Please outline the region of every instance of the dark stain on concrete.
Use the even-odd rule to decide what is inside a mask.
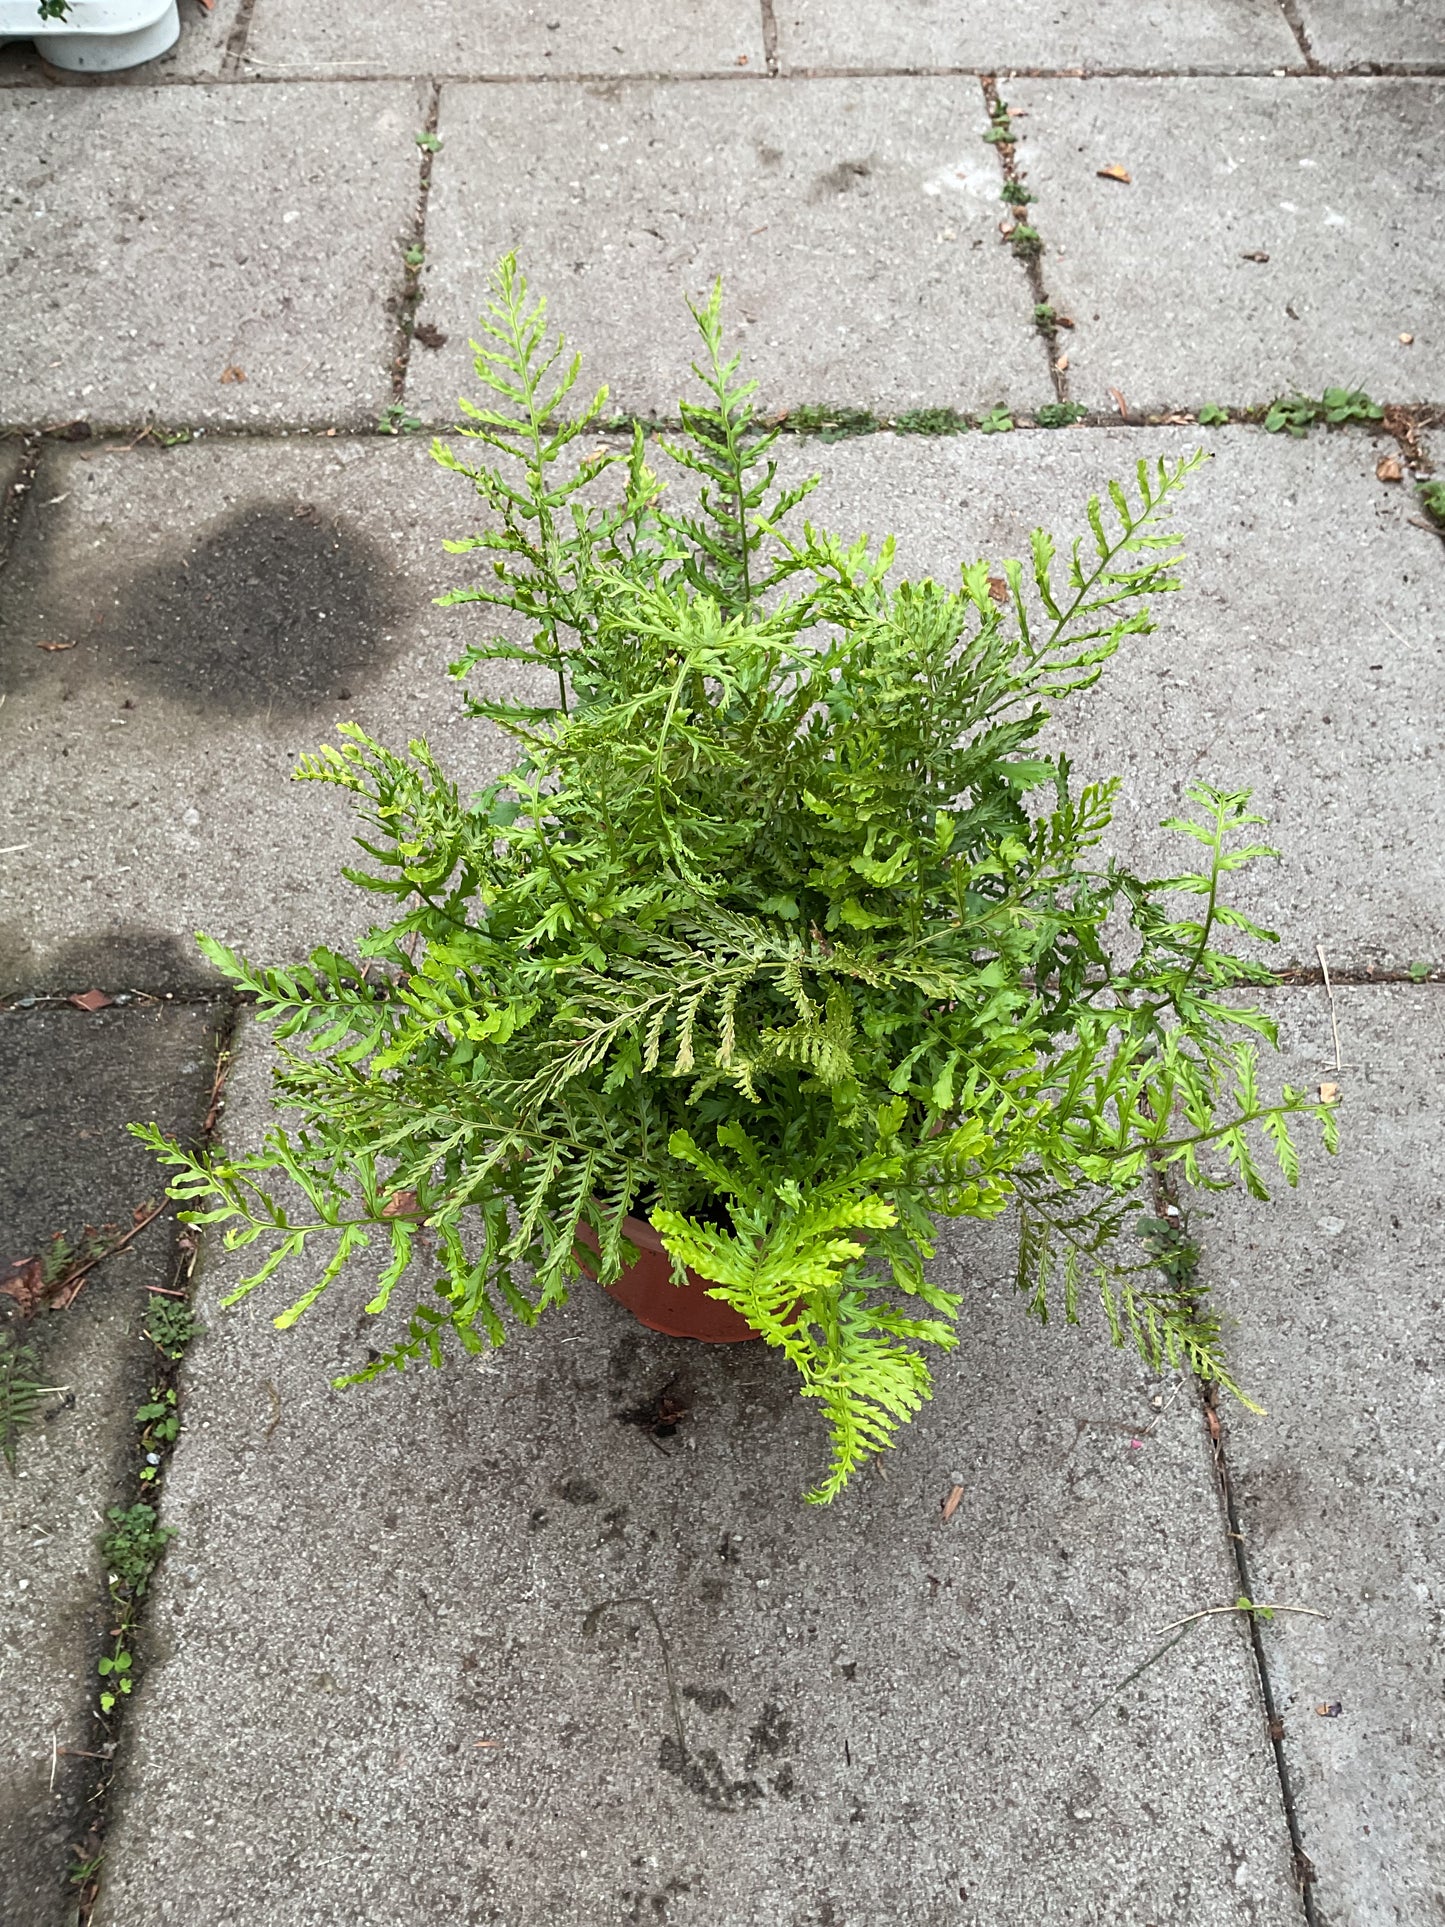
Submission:
[[[192,940],[139,924],[126,924],[110,929],[94,929],[52,950],[38,948],[17,925],[0,929],[0,994],[69,992],[97,988],[107,992],[189,990],[222,994],[223,986]]]
[[[355,694],[393,655],[405,602],[391,561],[348,518],[289,501],[253,503],[210,525],[190,544],[148,561],[91,607],[78,607],[63,574],[67,559],[61,543],[49,547],[34,590],[34,608],[22,609],[0,671],[10,689],[46,676],[64,689],[100,675],[117,685],[119,694],[153,690],[175,704],[206,714],[297,716]],[[29,635],[37,622],[61,628],[75,649],[47,652],[35,647],[50,634]]]
[[[873,173],[873,162],[871,158],[842,160],[816,177],[809,193],[809,201],[815,203],[833,196],[841,196],[853,191]]]

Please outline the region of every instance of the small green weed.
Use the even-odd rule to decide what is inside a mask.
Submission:
[[[1223,406],[1213,403],[1207,403],[1199,409],[1197,417],[1198,423],[1205,426],[1226,425],[1230,419],[1228,410]]]
[[[434,155],[441,150],[443,144],[441,140],[435,133],[428,131],[422,131],[415,134],[414,138],[416,146],[427,154]]]
[[[874,432],[881,426],[871,410],[846,407],[804,405],[791,410],[787,417],[787,426],[798,433],[818,436],[822,442],[830,442]]]
[[[377,433],[395,435],[414,432],[422,427],[421,419],[409,413],[402,402],[394,402],[387,405],[377,422]]]
[[[1411,982],[1418,983],[1427,980],[1431,974],[1431,966],[1428,962],[1421,960],[1415,960],[1408,965],[1408,972]]]
[[[1000,405],[993,408],[981,418],[978,425],[980,432],[987,434],[1009,432],[1013,430],[1014,424],[1012,417],[1006,408]]]
[[[1044,251],[1044,244],[1042,236],[1038,230],[1029,224],[1020,222],[1010,231],[1009,238],[1013,251],[1018,258],[1028,260],[1040,258]]]
[[[144,1333],[163,1355],[172,1360],[179,1359],[192,1339],[204,1331],[204,1327],[197,1322],[190,1306],[186,1301],[156,1297],[151,1305]]]
[[[1035,418],[1040,428],[1055,429],[1068,427],[1083,419],[1088,411],[1084,405],[1074,402],[1056,402],[1043,405],[1035,411]]]
[[[927,435],[952,435],[967,431],[969,424],[967,418],[951,408],[925,408],[908,411],[894,419],[892,426],[897,433]]]
[[[997,100],[990,105],[991,125],[981,137],[985,143],[997,145],[1012,145],[1016,138],[1011,127],[1008,106],[1001,100]]]
[[[407,267],[414,270],[420,268],[425,260],[425,246],[419,242],[412,244],[405,249],[403,258]]]
[[[1445,532],[1445,480],[1431,479],[1420,483],[1417,490],[1418,497],[1427,515]]]
[[[1188,1215],[1174,1210],[1172,1215],[1161,1217],[1140,1217],[1136,1223],[1136,1233],[1156,1269],[1177,1289],[1191,1285],[1201,1256],[1200,1245],[1190,1234]]]
[[[139,1501],[128,1507],[112,1506],[107,1514],[112,1529],[102,1538],[101,1549],[108,1568],[108,1589],[119,1623],[111,1632],[112,1648],[97,1661],[97,1672],[104,1684],[99,1699],[101,1712],[109,1715],[121,1697],[130,1696],[134,1682],[134,1656],[128,1642],[136,1620],[138,1608],[166,1546],[176,1529],[159,1525],[155,1507]]]
[[[1379,421],[1384,410],[1363,391],[1328,386],[1318,400],[1298,393],[1277,399],[1268,407],[1263,424],[1267,432],[1276,433],[1284,431],[1298,438],[1305,437],[1313,425],[1320,421],[1333,426],[1353,421]]]
[[[1057,312],[1051,303],[1045,301],[1034,305],[1033,317],[1036,328],[1048,338],[1053,339],[1057,332]]]
[[[1006,180],[1002,187],[1000,197],[1006,204],[1021,207],[1035,201],[1036,197],[1023,183],[1015,180]]]

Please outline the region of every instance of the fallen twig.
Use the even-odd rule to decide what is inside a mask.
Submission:
[[[1234,1613],[1257,1614],[1267,1617],[1277,1612],[1282,1612],[1323,1618],[1329,1618],[1328,1614],[1318,1610],[1289,1605],[1241,1600],[1233,1604],[1202,1610],[1156,1631],[1156,1638],[1179,1627],[1186,1628],[1199,1621],[1212,1616]]]
[[[63,1276],[56,1291],[52,1295],[52,1303],[57,1310],[69,1309],[74,1303],[88,1273],[127,1245],[165,1210],[164,1198],[143,1218],[136,1221],[133,1226],[106,1249],[96,1254]]]

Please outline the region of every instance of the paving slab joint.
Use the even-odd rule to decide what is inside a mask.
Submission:
[[[1247,1610],[1241,1613],[1247,1629],[1259,1690],[1261,1708],[1290,1843],[1292,1871],[1306,1927],[1321,1927],[1314,1899],[1315,1870],[1305,1848],[1284,1743],[1284,1731],[1260,1627],[1260,1614]],[[1254,1600],[1255,1594],[1241,1518],[1235,1499],[1227,1453],[1225,1429],[1219,1414],[1217,1384],[1193,1379],[1202,1422],[1206,1428],[1230,1555],[1236,1572],[1241,1601]],[[1151,1181],[1155,1215],[1185,1237],[1185,1220],[1172,1170],[1155,1164]],[[1177,1277],[1177,1286],[1184,1294],[1202,1294],[1201,1255],[1197,1246],[1182,1241],[1178,1250],[1184,1265]]]
[[[240,0],[220,65],[220,77],[224,80],[235,80],[246,78],[242,72],[246,46],[256,0]]]
[[[43,446],[42,433],[38,430],[22,430],[17,438],[22,442],[21,460],[13,480],[0,499],[0,573],[4,569],[18,539],[19,531],[32,497]]]
[[[418,197],[410,231],[403,244],[403,283],[397,309],[397,345],[393,359],[391,381],[393,402],[390,425],[392,434],[416,420],[404,414],[404,399],[414,334],[416,312],[422,296],[421,277],[426,251],[427,215],[435,155],[439,148],[438,133],[441,83],[431,82],[424,125],[416,136],[419,155]]]
[[[999,227],[1026,273],[1033,300],[1036,330],[1044,348],[1057,406],[1067,407],[1070,401],[1067,379],[1068,355],[1058,349],[1055,313],[1047,292],[1042,263],[1046,245],[1034,218],[1023,171],[1018,164],[1017,137],[1007,105],[1000,94],[996,75],[980,76],[990,124],[985,137],[994,147],[1002,177],[1000,201],[1012,218],[1012,227]]]
[[[1295,38],[1308,71],[1312,74],[1318,74],[1324,71],[1313,51],[1298,0],[1281,0],[1281,10],[1289,27]]]
[[[100,1676],[102,1688],[115,1688],[110,1707],[93,1715],[102,1735],[84,1757],[89,1768],[81,1809],[91,1817],[85,1837],[73,1844],[77,1862],[70,1875],[76,1927],[90,1927],[103,1879],[110,1794],[123,1767],[126,1716],[144,1682],[145,1606],[151,1575],[164,1556],[165,1534],[155,1529],[165,1478],[184,1414],[179,1376],[196,1326],[172,1325],[173,1342],[157,1343],[150,1371],[151,1396],[137,1418],[136,1448],[122,1483],[120,1502],[110,1508],[110,1518],[123,1511],[130,1519],[116,1522],[116,1538],[129,1531],[129,1552],[141,1562],[128,1584],[124,1572],[109,1573],[102,1605],[106,1632],[91,1679]],[[241,1008],[236,998],[210,998],[218,1013],[214,1070],[207,1108],[193,1141],[207,1151],[215,1143]],[[178,1240],[175,1267],[162,1304],[188,1310],[201,1246],[192,1233]],[[174,1221],[171,1211],[161,1210],[161,1223]],[[152,1508],[138,1519],[133,1507]]]
[[[759,0],[761,19],[761,28],[766,71],[768,77],[776,77],[779,73],[778,30],[774,0]]]

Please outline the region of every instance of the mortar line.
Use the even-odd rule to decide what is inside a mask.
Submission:
[[[769,78],[778,78],[780,71],[778,46],[779,40],[774,0],[759,0],[761,28],[766,73]]]
[[[1314,1866],[1306,1850],[1285,1745],[1284,1724],[1279,1712],[1259,1615],[1248,1611],[1245,1618],[1267,1726],[1266,1730],[1291,1846],[1294,1876],[1306,1927],[1321,1927],[1313,1892],[1316,1881]],[[1228,1536],[1228,1542],[1242,1597],[1253,1601],[1255,1596],[1241,1518],[1235,1499],[1223,1429],[1218,1418],[1217,1387],[1195,1381],[1199,1408],[1205,1423]]]
[[[256,0],[239,0],[238,10],[227,41],[221,64],[219,77],[231,82],[246,79],[241,70]]]
[[[84,1862],[95,1862],[94,1873],[74,1896],[76,1927],[89,1927],[105,1876],[104,1864],[112,1789],[123,1766],[126,1728],[137,1694],[118,1696],[110,1714],[101,1714],[96,1696],[96,1672],[87,1681],[87,1704],[91,1718],[105,1730],[109,1752],[81,1764],[79,1816],[91,1815],[89,1832],[74,1848]],[[213,1110],[187,1137],[205,1150],[214,1143],[224,1102],[224,1088],[240,1014],[240,1001],[223,993],[205,1000],[217,1011],[214,1057]],[[177,1441],[155,1440],[152,1447],[158,1456],[154,1479],[141,1481],[139,1458],[134,1449],[123,1473],[123,1492],[114,1502],[127,1508],[138,1503],[151,1504],[163,1521],[164,1483]],[[153,1592],[149,1584],[137,1600],[124,1637],[141,1662],[129,1675],[142,1693],[145,1687],[145,1638]],[[178,1390],[184,1355],[172,1357],[157,1350],[149,1369],[152,1386],[162,1394]],[[102,1627],[109,1626],[119,1601],[111,1592],[102,1567]],[[189,1288],[186,1298],[170,1302],[193,1305],[195,1260],[184,1277]],[[162,1221],[176,1227],[175,1214],[167,1210]],[[110,1641],[102,1635],[101,1652],[110,1650]],[[152,1573],[164,1561],[164,1549],[156,1560]],[[171,1283],[180,1283],[183,1273],[178,1269]],[[176,1411],[183,1415],[184,1405],[178,1400]]]
[[[102,80],[102,86],[156,90],[187,87],[419,83],[436,81],[477,86],[594,85],[628,83],[689,85],[712,80],[744,85],[775,78],[799,81],[894,79],[982,79],[996,77],[996,68],[969,66],[934,66],[855,68],[798,68],[774,75],[764,70],[634,71],[498,73],[484,70],[445,73],[337,68],[330,70],[247,67],[245,71],[228,71],[224,66],[215,74],[173,74]],[[1180,81],[1257,79],[1287,82],[1364,82],[1394,79],[1429,82],[1445,79],[1445,67],[1373,62],[1369,69],[1320,67],[1287,69],[1244,68],[1236,69],[1104,67],[1007,69],[1009,79],[1102,81],[1121,79]],[[9,91],[59,91],[75,83],[21,76],[0,82],[0,94]],[[238,18],[233,39],[242,25]]]
[[[43,433],[38,430],[22,430],[22,457],[17,473],[0,501],[0,574],[4,570],[18,542],[27,509],[34,497],[36,481],[45,446]]]
[[[1057,366],[1056,338],[1042,330],[1037,321],[1038,310],[1049,305],[1042,269],[1043,244],[1038,245],[1036,251],[1024,254],[1016,243],[1011,249],[1023,265],[1032,296],[1035,315],[1034,333],[1040,340],[1047,358],[1048,373],[1057,403],[1068,403],[1069,396],[1066,372]],[[1018,163],[1016,138],[994,144],[1004,185],[1023,186],[1023,175]],[[991,75],[980,80],[992,128],[1007,118],[1007,108],[1000,95],[996,77]],[[1015,204],[1003,201],[999,204],[1009,207],[1015,226],[1025,224],[1038,233],[1036,221],[1025,221],[1031,210],[1030,203]]]
[[[420,159],[418,195],[409,239],[403,249],[404,270],[402,291],[398,305],[396,351],[393,357],[391,375],[392,402],[399,408],[403,403],[413,341],[415,314],[421,298],[421,272],[425,259],[427,215],[432,178],[441,94],[441,82],[433,79],[418,151]]]
[[[1324,71],[1315,57],[1303,19],[1298,0],[1280,0],[1282,13],[1296,41],[1309,73],[1316,74]]]

